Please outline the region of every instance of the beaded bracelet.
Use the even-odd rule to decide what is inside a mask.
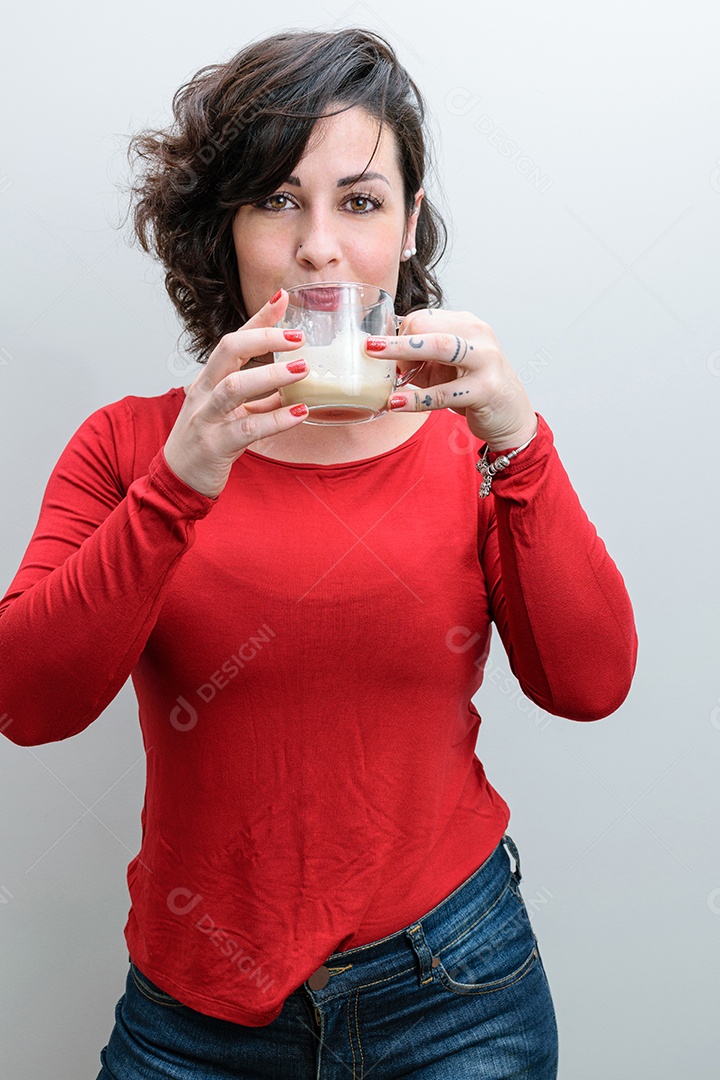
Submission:
[[[489,447],[486,443],[481,459],[476,462],[476,467],[481,474],[483,478],[479,491],[479,497],[484,498],[489,495],[493,478],[495,474],[506,468],[515,457],[531,443],[537,434],[537,429],[532,437],[523,445],[507,453],[500,454],[491,464],[487,462]]]

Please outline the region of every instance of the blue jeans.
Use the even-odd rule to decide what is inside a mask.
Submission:
[[[558,1045],[555,1013],[539,949],[519,887],[521,878],[519,858],[514,842],[507,834],[481,867],[430,912],[406,928],[375,942],[335,954],[285,1000],[281,1014],[266,1027],[249,1027],[196,1012],[159,989],[131,962],[124,994],[116,1005],[114,1029],[100,1054],[102,1068],[97,1080],[239,1080],[388,1080],[410,1077],[426,1080],[521,1080],[557,1080]]]

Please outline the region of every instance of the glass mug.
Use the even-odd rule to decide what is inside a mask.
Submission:
[[[422,362],[399,376],[395,361],[368,356],[363,347],[367,336],[395,336],[401,320],[395,314],[392,297],[379,287],[355,282],[316,282],[287,289],[289,301],[285,316],[275,325],[283,329],[303,329],[305,342],[296,355],[307,362],[308,374],[298,382],[278,389],[283,405],[288,406],[304,402],[308,407],[308,416],[304,422],[314,424],[348,424],[373,420],[387,411],[389,396],[404,385],[422,366]],[[274,353],[274,362],[287,362],[290,357],[285,353]]]

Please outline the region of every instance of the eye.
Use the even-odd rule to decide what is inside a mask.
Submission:
[[[379,208],[384,204],[382,200],[368,193],[352,193],[345,201],[344,205],[349,207],[352,213],[362,215],[370,213],[374,210]]]
[[[286,210],[290,205],[294,205],[294,202],[289,194],[285,192],[278,192],[256,204],[258,208],[265,209],[276,212],[280,212]]]

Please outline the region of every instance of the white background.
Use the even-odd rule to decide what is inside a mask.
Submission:
[[[0,160],[4,314],[0,330],[1,594],[11,582],[34,527],[46,480],[68,438],[94,409],[129,394],[158,394],[189,379],[175,349],[180,328],[162,286],[162,271],[127,243],[121,182],[128,134],[168,123],[172,93],[201,66],[226,60],[251,40],[287,27],[363,26],[386,35],[428,97],[436,141],[437,179],[427,185],[452,220],[452,245],[443,273],[447,307],[471,310],[490,323],[545,419],[581,500],[625,578],[636,612],[641,651],[634,686],[624,706],[605,721],[584,724],[548,717],[507,686],[508,663],[496,639],[487,680],[475,701],[484,718],[477,753],[513,812],[509,831],[520,848],[524,887],[553,991],[560,1030],[561,1080],[715,1080],[718,1055],[720,673],[718,669],[718,408],[720,404],[720,145],[717,5],[697,0],[676,4],[613,0],[592,10],[566,1],[464,4],[456,0],[410,12],[397,0],[333,8],[276,0],[265,17],[235,3],[127,2],[113,9],[87,3],[15,6],[0,71],[4,118]],[[129,682],[99,720],[74,739],[38,747],[0,746],[3,833],[0,874],[2,1060],[6,1080],[94,1080],[125,978],[126,865],[138,849],[145,766],[134,696]]]

